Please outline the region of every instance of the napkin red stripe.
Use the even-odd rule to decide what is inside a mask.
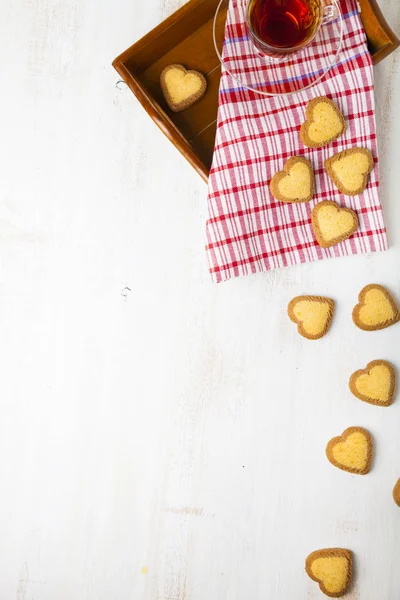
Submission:
[[[357,0],[341,0],[341,7],[344,18],[344,42],[337,64],[320,83],[310,89],[291,96],[267,98],[240,86],[227,72],[223,65],[231,65],[232,52],[239,47],[243,61],[250,77],[257,67],[247,33],[242,5],[236,0],[231,0],[227,21],[226,40],[220,87],[217,129],[214,156],[209,178],[207,236],[206,248],[212,279],[217,282],[233,277],[323,259],[388,249],[379,194],[378,160],[376,138],[373,71],[371,58],[367,50],[367,41],[357,10]],[[304,147],[298,135],[308,100],[325,94],[336,102],[346,118],[347,132],[327,148],[311,149]],[[365,147],[371,150],[375,160],[375,166],[366,189],[360,196],[350,197],[341,195],[326,173],[323,163],[332,154],[353,146]],[[331,248],[321,249],[316,242],[311,227],[311,208],[326,197],[355,210],[359,216],[360,228],[352,237]],[[271,197],[268,184],[273,174],[282,169],[285,161],[292,155],[306,156],[313,163],[316,180],[316,192],[311,203],[292,204],[282,203]],[[300,77],[314,68],[309,54],[304,56],[305,66],[298,61]],[[281,88],[288,86],[284,66],[279,75]]]

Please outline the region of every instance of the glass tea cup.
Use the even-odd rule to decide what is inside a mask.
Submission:
[[[251,41],[255,47],[269,59],[280,61],[287,59],[307,46],[313,41],[322,25],[329,23],[336,19],[339,13],[336,3],[328,4],[326,0],[248,0],[246,8],[246,19]]]

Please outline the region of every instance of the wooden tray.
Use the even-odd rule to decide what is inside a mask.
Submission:
[[[219,0],[191,0],[115,59],[112,64],[157,125],[203,178],[207,182],[213,153],[216,125],[218,94],[220,75],[220,64],[214,48],[212,31],[214,15]],[[208,88],[203,98],[181,113],[174,113],[170,111],[162,95],[159,80],[160,74],[164,67],[174,63],[182,63],[186,68],[198,70],[207,76]],[[399,41],[389,27],[382,14],[375,0],[360,0],[361,16],[368,37],[369,47],[375,64],[382,60],[398,47]],[[222,11],[217,26],[217,34],[223,38],[226,14]]]

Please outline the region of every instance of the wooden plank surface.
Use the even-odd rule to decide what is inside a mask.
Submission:
[[[389,253],[333,260],[214,285],[209,280],[204,249],[207,186],[159,131],[125,87],[119,85],[110,60],[181,5],[174,0],[139,2],[92,0],[4,0],[0,6],[1,93],[0,294],[1,391],[0,396],[0,597],[9,600],[320,600],[323,596],[302,570],[306,554],[319,547],[341,545],[354,550],[357,561],[357,582],[348,600],[399,600],[400,511],[391,500],[391,490],[400,473],[400,398],[387,410],[357,402],[346,389],[349,374],[377,357],[391,360],[400,371],[400,325],[371,335],[353,328],[350,317],[359,289],[368,282],[387,284],[400,301],[400,213],[398,200],[400,52],[375,67],[382,198],[391,246]],[[376,458],[371,475],[356,478],[333,468],[323,455],[326,442],[352,424],[367,427],[376,439]],[[298,337],[284,310],[288,301],[299,293],[327,294],[338,301],[337,315],[330,335],[316,344]],[[400,35],[400,4],[384,0],[380,6],[395,32]]]

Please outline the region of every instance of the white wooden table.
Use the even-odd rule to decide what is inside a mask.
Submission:
[[[374,358],[386,358],[400,367],[400,325],[368,335],[351,325],[351,311],[360,289],[369,282],[387,284],[400,301],[400,115],[400,51],[375,68],[382,198],[391,247],[388,253],[326,261],[213,285],[208,276],[204,245],[207,186],[161,134],[127,89],[116,88],[117,75],[109,64],[115,56],[179,6],[181,0],[112,0],[4,0],[0,3],[1,107],[0,252],[0,333],[1,355],[0,429],[0,600],[318,600],[323,596],[304,571],[304,558],[319,547],[344,546],[356,552],[357,577],[351,600],[400,600],[400,513],[390,496],[400,472],[400,397],[390,409],[380,409],[355,400],[347,389],[348,376]],[[328,440],[353,424],[367,427],[376,439],[376,458],[372,472],[366,477],[351,476],[330,466],[323,451]],[[287,301],[301,292],[328,295],[337,301],[336,319],[329,336],[315,344],[299,337],[286,315]],[[399,36],[400,6],[396,0],[380,0],[384,13]]]

